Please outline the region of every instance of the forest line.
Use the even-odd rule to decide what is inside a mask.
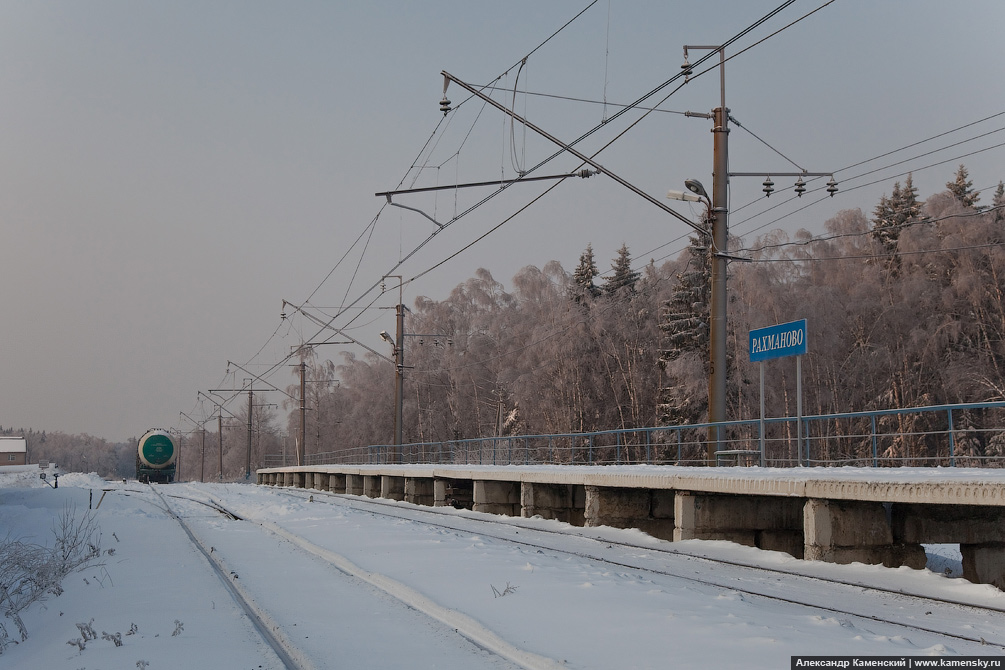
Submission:
[[[920,201],[910,176],[877,204],[870,217],[858,209],[843,210],[824,224],[824,234],[771,232],[750,241],[731,239],[731,254],[750,257],[751,263],[730,263],[728,281],[728,417],[745,420],[759,415],[758,368],[748,360],[748,331],[769,325],[806,318],[809,344],[803,363],[803,402],[806,413],[823,414],[1005,399],[1005,189],[1000,181],[990,204],[982,206],[963,165],[945,190]],[[709,244],[696,234],[677,259],[634,269],[629,249],[623,245],[603,278],[589,243],[571,273],[556,262],[521,269],[507,288],[482,268],[442,300],[418,297],[406,313],[405,332],[432,335],[406,338],[403,416],[403,443],[429,442],[501,435],[569,433],[702,423],[707,420]],[[337,364],[306,348],[306,453],[313,454],[393,442],[395,366],[377,355],[346,352]],[[93,470],[107,476],[128,476],[136,443],[113,444],[92,436],[28,431],[29,453],[69,469]],[[294,454],[300,430],[299,402],[287,400],[279,411],[265,406],[253,412],[251,445],[253,469],[269,454]],[[181,477],[217,477],[220,437],[209,421],[205,430],[186,434]],[[223,424],[223,479],[242,479],[248,443],[247,409],[241,402]],[[795,416],[795,363],[780,359],[767,367],[767,416]],[[1005,456],[1005,437],[979,431],[989,419],[978,411],[961,416],[959,449],[973,456]],[[890,457],[920,455],[927,448],[922,439],[889,445]],[[286,389],[291,397],[300,395],[298,379]]]

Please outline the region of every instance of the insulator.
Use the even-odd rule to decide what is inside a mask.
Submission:
[[[581,178],[588,178],[594,175],[599,173],[598,171],[594,171],[587,168],[585,168],[575,173],[575,174]]]
[[[440,102],[440,111],[445,115],[451,111],[451,102],[445,95]]]
[[[795,184],[795,191],[798,197],[800,197],[806,191],[805,184],[800,176]]]
[[[282,313],[281,311],[281,320],[285,320],[287,317],[287,316],[284,310]]]
[[[690,77],[693,73],[693,68],[685,58],[685,62],[681,66],[685,78]]]
[[[771,179],[769,175],[763,183],[763,191],[766,195],[766,197],[770,197],[770,195],[773,191],[774,182]]]
[[[835,181],[832,176],[827,185],[827,191],[832,198],[837,191],[838,191],[838,187]]]

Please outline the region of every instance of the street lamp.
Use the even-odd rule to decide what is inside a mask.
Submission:
[[[693,202],[701,202],[703,201],[701,197],[693,193],[674,190],[669,190],[667,193],[667,198],[673,200]]]
[[[684,182],[687,189],[692,193],[700,198],[702,198],[706,201],[709,201],[709,197],[702,184],[697,180],[693,179],[689,179]]]

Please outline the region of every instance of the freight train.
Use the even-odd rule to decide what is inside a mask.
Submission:
[[[157,429],[150,429],[139,440],[137,448],[136,469],[136,476],[138,481],[148,483],[152,482],[165,483],[171,483],[175,480],[178,450],[168,431]]]

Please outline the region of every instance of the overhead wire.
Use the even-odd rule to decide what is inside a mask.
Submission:
[[[843,189],[844,194],[893,179],[956,161],[994,149],[1005,147],[1005,142],[933,163],[894,175],[889,175],[880,179]],[[755,228],[745,231],[746,235],[763,229],[793,215],[803,211],[815,205],[828,200],[828,195],[822,197],[786,214],[782,215]],[[765,213],[791,201],[796,196],[792,196],[788,199],[761,213]],[[761,215],[758,214],[743,220],[737,226]],[[822,190],[823,186],[815,189],[811,189],[806,192],[810,193]]]
[[[858,260],[865,260],[891,257],[889,253],[878,253],[876,254],[869,254],[823,257],[785,258],[760,259],[751,262],[756,263],[774,263],[789,262],[793,263],[812,262]],[[962,251],[1005,246],[1005,241],[974,245],[946,248],[903,251],[897,251],[896,256],[907,256]]]
[[[538,200],[544,195],[552,190],[550,187],[545,193],[543,193],[526,205],[524,207],[520,208],[520,210],[503,222],[504,223],[507,221],[512,219],[512,216],[514,216],[519,213],[523,211],[529,206]],[[459,252],[453,254],[449,257],[443,261],[442,261],[435,266],[433,267],[438,267],[448,260],[452,259],[452,258],[456,257],[457,254],[458,253],[461,253]],[[415,277],[414,277],[408,281],[412,281],[432,270],[434,268],[430,268],[430,269],[422,273],[421,273]],[[556,336],[554,335],[558,334],[557,332],[548,336],[539,341],[543,341],[550,338]],[[530,348],[528,347],[533,346],[534,343],[532,343],[530,344],[520,348],[520,350],[527,348]],[[832,3],[829,2],[827,3],[813,12],[809,13],[811,14],[825,6]],[[501,355],[502,356],[511,355],[515,352],[508,352],[508,353]],[[495,230],[503,224],[501,223],[492,229]],[[397,264],[393,270],[392,268],[392,271],[396,270],[398,266],[399,268],[400,266],[400,262],[398,265]],[[627,109],[631,109],[632,108],[631,106],[627,106],[626,108],[625,106],[625,111],[627,111]],[[656,110],[656,108],[652,108],[654,112],[655,111],[667,111],[665,110]],[[793,25],[799,21],[795,21],[788,25]],[[436,233],[432,234],[429,239],[431,239]],[[556,152],[556,156],[557,155],[563,152]],[[775,31],[777,32],[772,34],[776,34],[782,31]],[[783,5],[783,7],[785,6],[792,3],[786,3],[786,5]],[[745,51],[752,47],[747,47],[749,48],[742,50]],[[606,148],[606,146],[609,146],[610,143],[609,143],[603,148]],[[761,40],[758,44],[764,41],[765,40]],[[481,239],[485,238],[484,237],[483,235],[482,238],[478,238]],[[635,107],[636,108],[638,108],[637,104]],[[750,45],[752,46],[756,46],[756,44],[754,45]],[[606,90],[605,92],[605,98],[606,96]],[[562,329],[563,331],[567,329],[566,327],[566,329]],[[558,185],[557,184],[552,187],[555,188],[553,187]],[[470,247],[465,247],[465,249],[468,248]],[[622,134],[623,135],[625,133],[622,133]],[[757,137],[756,135],[753,136]],[[329,324],[327,325],[330,325],[330,321]],[[833,2],[833,0],[830,1]],[[735,55],[740,55],[738,54],[737,54]],[[711,68],[709,69],[714,69],[712,68]],[[739,124],[738,124],[736,125],[741,125]],[[752,135],[754,134],[752,133],[751,133]],[[764,141],[762,140],[761,140],[762,142]],[[463,251],[463,250],[464,249],[460,250]],[[403,259],[401,260],[406,260],[404,259]],[[628,132],[626,131],[625,131],[624,132]],[[373,304],[372,302],[371,305]],[[558,332],[562,332],[560,331],[559,331]],[[803,18],[805,18],[804,16]],[[667,97],[669,97],[668,95]],[[760,139],[759,137],[758,139]],[[479,364],[481,364],[480,362]],[[472,365],[474,365],[473,363]],[[665,99],[664,100],[665,102]],[[661,103],[662,105],[662,102]],[[658,105],[657,106],[658,108]],[[606,124],[606,121],[605,122]],[[406,258],[407,260],[407,257]]]
[[[562,179],[475,240],[430,268],[412,277],[409,281],[413,281],[436,269],[451,260],[503,226],[553,190],[565,180]],[[651,91],[631,105],[626,106],[616,114],[581,136],[568,145],[573,146],[592,134],[608,123],[631,109],[639,109],[642,102],[683,76],[683,73],[679,73]],[[820,6],[724,60],[726,62],[760,44],[819,11],[835,1],[830,0]],[[719,49],[724,49],[790,5],[794,0],[783,4],[723,44]],[[657,110],[665,101],[683,86],[682,84],[652,108],[646,108],[645,114],[591,156],[593,158],[622,136],[650,113]],[[562,154],[566,150],[562,149],[557,151],[536,166],[531,171],[535,170],[545,163]],[[699,58],[693,65],[696,66],[713,57],[715,50]],[[720,65],[716,64],[690,77],[692,79],[712,71]]]
[[[409,283],[436,269],[473,246],[500,228],[563,183],[566,178],[562,178],[511,215],[472,242],[431,267],[409,279]],[[685,75],[681,71],[641,97],[633,104],[625,107],[604,122],[594,127],[567,145],[571,147],[581,142],[629,110],[636,109],[645,101]],[[685,85],[687,80],[665,96],[655,107],[646,109],[643,115],[618,134],[590,157],[594,158],[634,127]],[[781,5],[725,42],[720,48],[724,49],[729,45],[735,42],[796,1],[788,0]],[[529,174],[567,151],[562,147],[526,172]],[[471,212],[512,184],[506,184],[464,212],[461,216]],[[790,27],[834,1],[830,1],[786,26]],[[699,58],[693,65],[697,66],[714,57],[714,51]],[[692,79],[715,69],[716,65],[690,77]],[[779,29],[770,35],[774,36],[781,32]],[[759,41],[752,46],[763,43],[766,38]],[[741,52],[747,51],[752,47],[746,47]]]
[[[689,115],[685,111],[651,108],[629,103],[617,103],[609,101],[599,100],[594,100],[585,98],[524,90],[517,91],[522,95],[532,97],[542,97],[573,102],[608,106],[612,107],[627,108],[631,108],[643,111],[651,111],[662,113],[684,116]],[[504,90],[508,92],[511,90],[489,85],[486,85],[479,88],[483,91],[493,91]]]
[[[538,200],[544,195],[552,190],[551,188],[544,193],[540,195],[525,206],[519,210],[510,217],[505,220],[489,231],[490,233],[497,229],[502,225],[510,220],[511,220],[512,216],[515,216],[521,212],[529,206]],[[413,278],[413,280],[416,279],[432,270],[455,257],[458,254],[465,249],[469,248],[472,245],[468,245],[468,246],[461,250],[453,254],[436,265],[420,274]],[[779,152],[768,144],[762,139],[748,129],[743,127],[741,124],[737,123],[738,127],[739,126],[748,132],[757,139],[768,146],[773,150],[780,154],[784,158],[790,162],[792,162],[792,161]],[[967,127],[974,124],[968,124],[952,131],[947,131],[947,132],[922,141],[908,146],[907,148],[914,146],[928,140],[936,138],[948,133]],[[889,152],[886,154],[881,155],[878,157],[876,157],[872,159],[858,163],[852,166],[847,166],[850,168],[876,159],[887,155],[890,155],[890,153],[896,153],[894,152]],[[963,156],[964,157],[985,151],[994,148],[996,148],[1001,145],[996,145],[993,147],[988,147],[984,149],[979,150]],[[812,12],[806,15],[807,17],[808,16],[825,7],[833,2],[833,0],[830,0],[830,2],[828,2],[823,5],[822,5]],[[995,245],[974,245],[976,246],[968,247],[960,247],[960,249],[979,248],[983,248],[989,246],[997,246]],[[739,55],[739,53],[742,53],[747,50],[753,46],[755,46],[761,42],[759,42],[749,47],[734,55]],[[861,185],[859,186],[854,187],[851,189],[845,189],[845,191],[853,190],[856,188],[860,188],[865,185]],[[500,355],[500,357],[510,355],[514,352],[507,352],[507,353]],[[998,115],[996,114],[981,120],[987,120],[991,118],[993,118]],[[923,251],[921,252],[911,252],[914,253],[931,253],[931,251]],[[789,25],[789,26],[793,25],[799,21],[797,20],[787,25]],[[942,161],[942,162],[934,164],[932,165],[938,165],[949,161]],[[967,140],[965,141],[969,141],[985,136],[983,135],[982,135],[977,138],[976,138],[971,138],[971,140]],[[476,363],[473,363],[469,365],[474,365],[483,364],[480,362]],[[934,152],[928,152],[930,153],[929,154],[923,154],[920,156],[929,155],[932,153],[936,153]],[[930,166],[926,166],[922,168],[918,168],[919,170],[921,169],[925,169],[928,167],[932,167]],[[873,173],[879,170],[875,170],[865,174],[868,174]],[[948,159],[951,160],[957,160],[960,158],[959,157],[952,159]],[[919,157],[915,157],[912,159],[907,159],[910,160],[915,160]],[[899,163],[893,165],[900,164],[907,161],[902,161]],[[479,240],[484,238],[485,236],[484,234],[483,236],[479,238]],[[518,350],[521,350],[528,347],[522,347]],[[863,175],[858,175],[860,176],[858,176],[854,178],[859,178]],[[679,238],[678,239],[683,239],[681,238],[688,236],[686,235]],[[550,335],[547,339],[554,336],[555,335]],[[891,166],[887,166],[887,168],[881,168],[882,169],[887,169]],[[946,150],[944,149],[949,147],[945,147],[940,150]],[[557,185],[558,184],[552,186],[552,188],[556,187]],[[779,31],[775,31],[777,32],[772,34],[778,34],[776,33],[781,31]],[[799,20],[803,20],[801,19],[806,17],[804,16],[800,19]],[[952,145],[948,145],[951,146],[956,146],[956,144]],[[761,40],[762,43],[765,40]],[[975,123],[979,123],[979,121],[977,122],[973,122]],[[999,132],[997,131],[991,131],[994,132]],[[713,68],[708,68],[711,69],[715,69]],[[985,134],[986,135],[991,133],[989,133]],[[605,103],[606,105],[606,101],[605,99]],[[530,346],[532,345],[528,345],[526,346]],[[903,147],[902,149],[899,150],[903,150]],[[798,164],[797,167],[799,167]],[[478,241],[477,239],[476,242]],[[493,359],[488,359],[491,360]]]
[[[569,145],[571,146],[586,139],[608,123],[621,115],[634,108],[660,91],[667,86],[681,77],[683,73],[679,73],[640,98],[631,106],[623,108],[613,116],[586,133]],[[796,0],[787,0],[776,8],[725,42],[720,48],[723,49],[745,36],[792,4]],[[372,292],[381,282],[375,282],[372,286],[367,289],[354,300],[347,304],[343,303],[343,307],[310,339],[314,339],[327,329],[332,327],[333,322],[346,310],[353,307],[363,300],[364,297]],[[398,260],[384,276],[388,276],[399,268],[434,238],[443,228],[434,231],[424,240],[417,245],[413,250]],[[590,4],[540,44],[527,54],[524,58],[528,57],[538,50],[591,7],[598,1],[594,0]],[[477,203],[460,214],[455,216],[448,224],[454,222],[468,213],[475,210],[493,197],[506,189],[509,185],[505,185],[492,194],[487,196]],[[367,243],[364,247],[363,255],[369,243],[369,240],[372,236],[375,225],[386,205],[385,204],[367,227],[354,244],[358,244],[358,240],[369,230],[370,234],[367,238]],[[545,164],[554,158],[564,153],[564,149],[557,151],[532,169],[536,169]],[[283,364],[292,357],[292,354],[287,356],[281,361],[275,364],[270,368],[270,372],[265,374],[269,374]],[[695,65],[699,65],[706,60],[712,57],[715,52],[711,52],[696,61]],[[316,293],[331,275],[334,269],[328,274],[323,282],[312,292],[311,297]],[[541,194],[530,203],[520,208],[521,213],[531,204],[538,201],[544,194]],[[739,52],[742,53],[759,44],[769,38],[765,38]],[[430,269],[408,280],[410,282],[432,270]],[[435,129],[424,145],[424,149],[428,145],[436,131]],[[814,13],[823,7],[834,1],[831,0],[809,14]],[[370,304],[372,305],[383,293],[377,295]],[[789,24],[786,28],[802,20],[802,18]],[[782,30],[778,30],[767,37],[770,37],[777,34]],[[354,279],[360,266],[358,262]],[[498,77],[489,84],[495,83],[500,78]],[[350,322],[354,321],[360,315],[356,315]],[[437,267],[447,261],[443,261],[437,264]],[[456,257],[457,253],[452,254],[450,258]],[[497,229],[503,224],[499,224],[493,230]],[[399,184],[404,183],[405,179],[404,177]],[[715,68],[714,67],[704,71],[707,72]],[[549,192],[553,189],[549,188],[545,193]],[[507,220],[513,220],[511,215]],[[442,123],[441,119],[436,128]],[[609,142],[605,147],[610,145]],[[340,259],[339,264],[343,261]],[[522,62],[522,58],[518,63]]]
[[[998,117],[1005,115],[1005,110],[936,134],[835,170],[835,174],[881,159]],[[880,179],[848,188],[841,188],[840,195],[862,188],[958,160],[995,148],[1000,148],[1000,144],[917,168]],[[795,211],[742,233],[749,234],[763,229],[811,206],[827,201],[828,197],[822,197]],[[795,200],[798,196],[791,196],[766,209],[738,222],[733,226],[738,226],[764,214],[779,208]],[[689,237],[690,233],[677,237],[640,255],[640,259]],[[943,150],[1003,130],[996,130],[919,155],[907,160],[911,160]],[[653,260],[661,261],[676,255],[683,251],[683,247]],[[758,198],[746,204],[730,211],[734,213],[764,200]],[[907,161],[901,161],[868,173],[873,173]],[[842,181],[852,181],[864,175],[855,175]],[[810,193],[822,189],[810,189]]]
[[[570,19],[558,29],[540,43],[515,64],[509,68],[504,72],[491,81],[494,82],[498,81],[510,71],[528,58],[550,41],[572,23],[598,2],[598,0],[593,0],[590,4]],[[384,276],[387,276],[396,271],[403,263],[409,259],[437,235],[443,229],[439,229],[435,231],[407,255],[401,258]],[[492,198],[491,194],[473,207],[459,215],[455,215],[447,225],[457,220],[470,211]],[[377,282],[363,293],[359,298],[348,305],[343,305],[343,308],[353,306],[361,300],[367,294],[375,288],[380,283]],[[432,138],[432,134],[425,143],[422,151],[420,151],[420,156],[425,150]],[[375,218],[373,224],[378,219],[386,204],[380,208],[380,210]],[[408,172],[412,171],[418,161],[413,161],[413,165]],[[442,118],[437,125],[437,130],[444,120]],[[399,183],[399,187],[405,182],[405,177]],[[338,314],[332,317],[331,323],[338,317]],[[314,335],[315,337],[321,333],[320,332]],[[436,129],[434,129],[433,136],[436,132]],[[469,129],[468,135],[471,134]],[[500,189],[500,192],[505,189]],[[354,273],[354,280],[356,275]],[[358,265],[357,270],[358,273]]]
[[[977,121],[971,122],[898,148],[835,170],[833,174],[837,175],[846,171],[909,149],[970,127],[1005,114],[1004,111],[983,118]],[[1005,128],[998,129],[928,152],[863,173],[843,179],[842,181],[850,181],[872,173],[932,154],[1004,130]],[[745,204],[730,211],[735,213],[761,201],[762,198],[757,198]],[[739,223],[742,223],[761,214],[759,213]],[[843,192],[851,189],[842,189]],[[811,178],[811,182],[817,178]],[[781,205],[776,205],[773,209]]]
[[[427,244],[438,234],[449,225],[476,209],[492,198],[508,188],[510,184],[506,184],[501,187],[464,211],[457,215],[442,228],[435,230],[424,240],[417,245],[413,250],[398,261],[384,276],[387,276],[398,270],[403,264],[413,256]],[[677,73],[676,75],[667,80],[638,99],[634,105],[622,109],[604,123],[598,125],[582,135],[573,142],[568,145],[573,146],[589,137],[611,121],[627,112],[662,90],[669,85],[683,76],[683,73]],[[721,48],[725,48],[748,34],[793,3],[796,0],[787,0],[757,21],[735,35],[724,43]],[[515,213],[476,240],[476,242],[484,239],[487,235],[496,230],[533,204],[540,200],[543,196],[550,192],[565,179],[562,179],[544,192],[522,207]],[[430,268],[409,279],[406,283],[410,283],[445,263],[472,246],[475,243],[472,243]],[[566,149],[560,149],[526,172],[529,173],[539,168],[551,160],[564,153]],[[377,282],[346,307],[351,308],[361,301],[365,295],[369,294],[380,282]],[[341,309],[340,312],[332,317],[320,331],[314,335],[313,339],[320,335],[325,329],[330,328],[332,324],[343,312]],[[694,63],[698,65],[713,57],[715,52],[712,52],[703,56]],[[584,12],[595,4],[596,0],[592,3],[575,17],[565,24],[565,27]],[[528,56],[532,54],[545,43],[561,31],[561,29],[550,37],[543,43],[530,52]],[[681,88],[678,87],[661,101],[660,105],[675,92]],[[617,139],[624,135],[627,129],[614,138]],[[641,118],[629,126],[630,128],[637,124]],[[608,147],[614,140],[605,145],[601,150]],[[789,24],[789,26],[794,25],[802,18]],[[766,40],[763,39],[754,44],[762,43]],[[775,35],[782,31],[779,30],[771,35]],[[711,71],[714,67],[704,71],[706,72]],[[492,81],[498,81],[499,77]],[[380,297],[378,295],[374,302]],[[814,10],[811,14],[819,10]],[[749,48],[742,50],[747,51]]]
[[[848,238],[873,236],[877,233],[874,229],[870,230],[815,236],[806,239],[762,245],[757,247],[751,247],[738,250],[743,252],[754,253],[789,247],[808,246],[816,243]],[[923,217],[900,224],[884,227],[884,231],[899,232],[909,228],[937,223],[956,218],[969,218],[983,216],[989,213],[1002,210],[1005,206],[996,206],[976,211],[960,213],[953,213],[934,218],[928,217]],[[768,262],[762,259],[751,259],[751,262]],[[981,190],[988,190],[993,187]]]

